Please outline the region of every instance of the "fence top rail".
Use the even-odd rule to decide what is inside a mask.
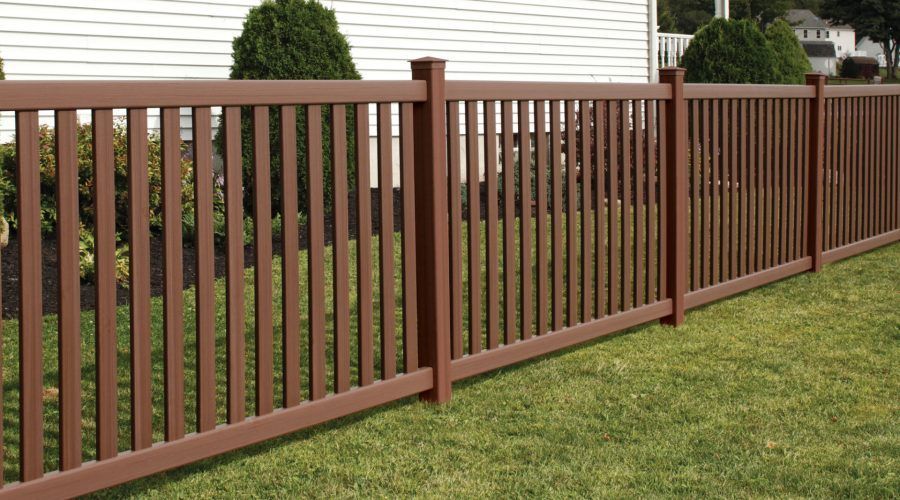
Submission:
[[[228,106],[380,103],[385,102],[421,102],[426,100],[426,85],[423,81],[295,80],[286,80],[158,81],[26,81],[0,81],[0,110],[8,111],[134,108]]]
[[[686,99],[720,99],[759,98],[788,98],[811,99],[815,97],[815,89],[808,85],[780,85],[746,84],[685,84],[684,95]]]
[[[580,83],[481,81],[447,80],[446,85],[446,100],[451,101],[515,100],[607,100],[630,99],[670,99],[672,94],[670,84],[624,83]]]
[[[825,98],[854,97],[864,97],[887,96],[900,95],[900,84],[885,84],[881,85],[863,85],[841,86],[826,86],[825,91]]]

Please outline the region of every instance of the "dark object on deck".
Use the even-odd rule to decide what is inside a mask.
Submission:
[[[842,64],[840,74],[841,77],[850,78],[864,78],[871,81],[875,76],[879,74],[879,66],[876,58],[864,56],[853,56],[845,59]]]

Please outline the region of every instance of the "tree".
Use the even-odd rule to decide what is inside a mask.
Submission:
[[[715,18],[696,33],[693,40],[685,52],[682,63],[686,70],[686,81],[693,83],[744,83],[748,84],[779,83],[780,77],[775,63],[776,55],[766,37],[751,20],[730,20]]]
[[[806,53],[792,29],[784,20],[778,19],[766,28],[765,35],[775,55],[775,62],[776,70],[779,76],[779,83],[788,84],[803,84],[805,80],[805,74],[813,70]]]
[[[792,8],[793,3],[792,0],[733,0],[730,5],[730,13],[732,18],[737,19],[749,19],[754,21],[760,26],[765,27],[775,20],[785,15],[788,9]]]
[[[868,37],[874,42],[881,44],[885,55],[889,78],[895,78],[897,66],[900,61],[900,0],[823,0],[821,15],[836,23],[852,25],[856,32],[857,38]]]
[[[351,57],[349,43],[340,31],[334,12],[315,0],[264,0],[261,4],[251,9],[245,19],[242,32],[233,42],[233,63],[230,79],[279,80],[359,80],[360,76]],[[302,106],[297,113],[298,194],[301,210],[305,211],[308,173],[306,143],[306,113]],[[251,111],[245,107],[242,111],[242,145],[245,186],[252,186],[253,170]],[[281,159],[279,153],[279,135],[280,123],[276,109],[270,111],[270,145],[272,186],[279,186]],[[324,178],[329,179],[331,173],[328,106],[323,111],[323,142]],[[349,157],[353,156],[353,109],[347,112],[347,134]],[[273,214],[277,213],[280,203],[280,190],[274,189],[272,197]],[[348,182],[351,189],[354,185],[354,162],[348,161]],[[325,182],[324,187],[327,205],[332,198],[332,182]],[[250,211],[250,198],[245,197],[245,208]],[[221,153],[222,139],[220,134],[216,141]]]
[[[674,19],[674,28],[673,32],[678,33],[692,34],[701,26],[705,24],[713,18],[714,8],[714,0],[668,0],[669,8]]]
[[[796,9],[805,9],[809,10],[818,15],[821,9],[822,0],[793,0],[793,4],[791,8]]]
[[[673,33],[677,32],[676,19],[672,12],[669,0],[659,0],[657,7],[657,22],[659,31],[665,33]]]
[[[668,0],[665,10],[661,0],[658,4],[658,21],[661,31],[692,34],[712,19],[715,11],[714,0]],[[749,19],[764,27],[776,19],[785,15],[787,10],[795,8],[809,9],[818,14],[822,0],[730,0],[730,17],[734,19]],[[666,9],[675,20],[675,30],[662,29],[662,20]]]

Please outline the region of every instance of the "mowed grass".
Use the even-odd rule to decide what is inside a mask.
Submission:
[[[900,243],[831,265],[818,274],[804,274],[689,312],[685,324],[677,329],[653,324],[455,384],[452,402],[438,406],[409,399],[99,493],[97,497],[241,497],[452,496],[456,497],[579,496],[718,496],[892,497],[900,488]]]

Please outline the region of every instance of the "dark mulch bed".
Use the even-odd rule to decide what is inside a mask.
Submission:
[[[17,317],[19,304],[19,249],[16,235],[11,235],[8,246],[2,250],[0,272],[2,272],[2,312],[4,319]],[[43,298],[42,302],[44,314],[55,314],[58,309],[58,291],[56,239],[51,235],[43,238],[42,258]],[[158,296],[163,294],[163,247],[161,237],[155,236],[150,240],[151,276],[151,295]],[[195,252],[192,241],[186,239],[183,243],[183,256],[184,284],[185,288],[196,284]],[[81,282],[81,310],[93,310],[95,299],[95,287],[93,282]],[[401,231],[402,197],[399,189],[394,189],[393,197],[394,219],[394,231]],[[373,235],[380,229],[379,219],[380,209],[378,189],[372,189],[372,201]],[[217,278],[225,275],[226,264],[224,248],[217,247],[215,253],[215,271]],[[351,237],[357,237],[357,215],[355,209],[355,194],[350,194],[349,224]],[[328,215],[325,220],[325,241],[330,245],[333,237],[334,219]],[[252,267],[254,255],[252,244],[244,247],[244,262],[246,267]],[[117,290],[117,300],[120,305],[127,303],[129,292],[127,288],[119,286]],[[300,248],[306,248],[307,244],[306,226],[300,225],[299,230]],[[278,234],[273,237],[273,247],[275,252],[280,252],[282,237]]]
[[[0,258],[0,271],[2,275],[2,317],[13,318],[17,316],[19,303],[18,279],[19,251],[16,236],[12,235]],[[42,250],[43,314],[55,314],[58,309],[58,291],[56,245],[53,235],[44,237]],[[158,237],[152,237],[150,242],[151,272],[151,295],[158,296],[163,294],[163,275],[162,240]],[[185,288],[192,286],[196,283],[195,253],[192,240],[186,238],[183,243],[183,280]],[[81,282],[81,310],[94,310],[95,288],[93,282]],[[402,227],[402,194],[399,189],[393,189],[394,231],[400,231]],[[373,235],[380,230],[379,218],[380,213],[379,190],[374,187],[371,191]],[[351,238],[357,237],[357,221],[355,193],[349,193],[349,230]],[[217,247],[215,253],[215,277],[224,277],[226,265],[224,248]],[[480,220],[486,220],[487,203],[486,186],[483,181],[480,185]],[[325,243],[330,246],[333,236],[334,220],[329,214],[325,219]],[[253,245],[247,245],[244,249],[244,263],[248,268],[253,266]],[[119,306],[127,303],[129,290],[120,286],[116,289]],[[301,224],[299,228],[299,242],[301,250],[307,247],[307,228]],[[280,252],[281,242],[280,233],[273,236],[273,248],[276,253]],[[498,199],[498,217],[503,217],[503,202]],[[519,203],[516,199],[516,215],[520,215]],[[464,207],[462,217],[468,218],[467,211]]]

